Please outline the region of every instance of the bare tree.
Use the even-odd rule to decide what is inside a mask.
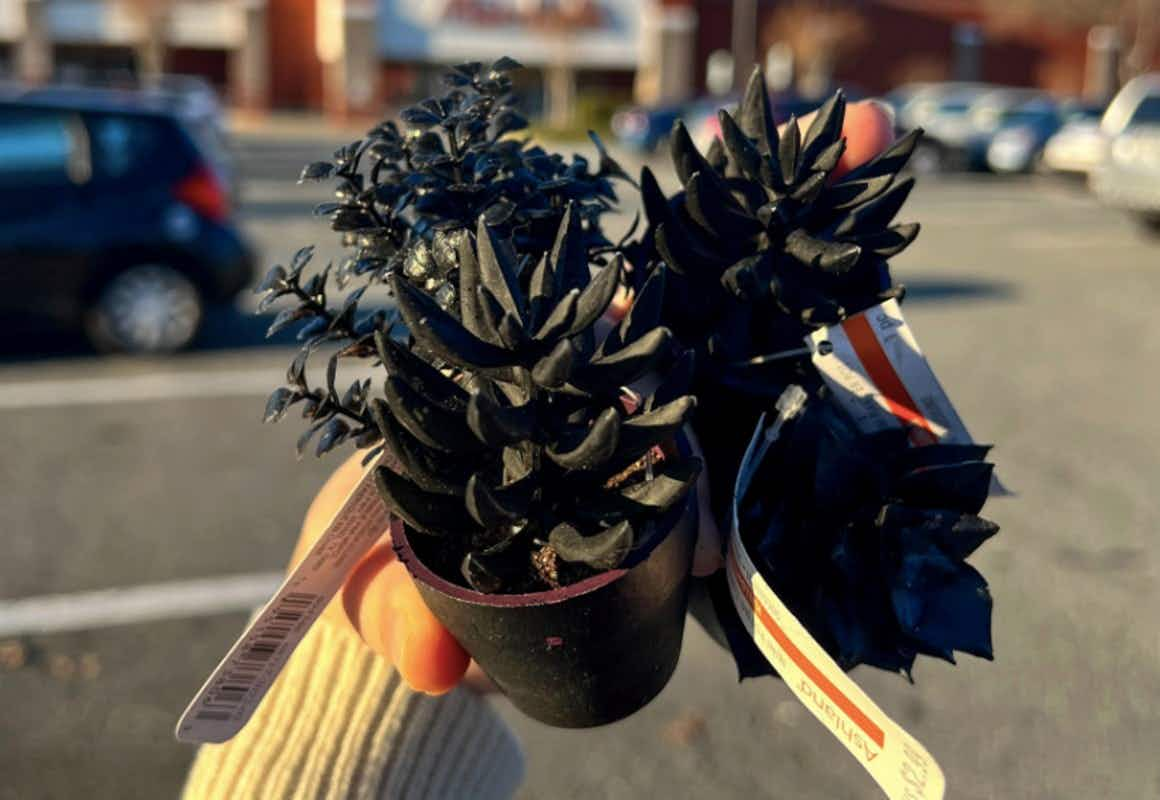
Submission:
[[[778,41],[788,44],[793,54],[797,82],[799,87],[808,93],[817,93],[827,90],[832,85],[834,72],[844,61],[857,53],[865,43],[870,34],[868,22],[852,3],[835,0],[793,0],[780,5],[764,26],[761,37],[764,50]]]
[[[989,18],[1000,22],[1007,21],[1017,24],[1029,24],[1070,28],[1109,25],[1117,30],[1122,43],[1121,76],[1124,80],[1152,68],[1160,43],[1160,0],[985,0],[984,6]]]
[[[142,36],[136,47],[139,74],[143,77],[156,77],[166,70],[168,30],[171,12],[177,0],[130,0],[129,5],[142,24]]]

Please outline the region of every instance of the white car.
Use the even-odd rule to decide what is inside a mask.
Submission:
[[[1160,72],[1136,77],[1125,85],[1109,106],[1101,123],[1101,130],[1107,139],[1106,156],[1099,166],[1091,173],[1090,182],[1095,193],[1104,203],[1135,213],[1150,229],[1160,232]]]
[[[1042,163],[1044,168],[1053,172],[1086,176],[1101,164],[1106,154],[1107,140],[1101,130],[1099,118],[1081,118],[1066,122],[1047,142],[1044,148]]]

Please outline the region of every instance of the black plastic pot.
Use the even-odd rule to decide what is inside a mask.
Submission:
[[[391,534],[399,557],[411,573],[427,606],[517,707],[531,718],[559,727],[576,728],[598,726],[625,718],[649,703],[666,685],[677,664],[682,642],[697,518],[692,494],[657,523],[652,547],[624,566],[555,590],[513,595],[479,593],[438,577],[417,558],[402,522],[394,521]]]

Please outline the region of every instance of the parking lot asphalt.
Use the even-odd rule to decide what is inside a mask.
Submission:
[[[1014,497],[993,501],[987,511],[1004,529],[972,561],[989,579],[995,602],[995,662],[919,663],[912,686],[901,677],[864,669],[853,673],[859,684],[931,751],[947,773],[950,798],[1140,798],[1160,795],[1160,641],[1154,621],[1160,617],[1160,416],[1160,322],[1160,244],[1074,186],[1045,180],[966,177],[923,180],[902,217],[924,224],[917,244],[895,261],[896,278],[911,288],[904,308],[922,347],[976,438],[998,443],[993,455]],[[309,498],[336,462],[294,459],[295,421],[261,425],[262,395],[278,383],[293,350],[261,339],[264,323],[248,316],[248,302],[217,312],[196,351],[167,359],[107,359],[68,349],[47,356],[12,353],[0,365],[1,605],[26,598],[229,576],[251,576],[257,588],[283,568]],[[231,611],[48,634],[0,636],[0,798],[155,798],[175,796],[194,750],[172,740],[175,717],[243,625],[245,612]],[[779,682],[768,679],[737,684],[729,659],[692,624],[677,674],[659,699],[629,720],[595,732],[548,730],[495,701],[525,742],[529,773],[520,798],[861,798],[878,796],[871,781]],[[323,140],[270,140],[253,133],[241,142],[247,177],[241,216],[265,263],[287,258],[297,246],[329,237],[308,212],[323,190],[292,188],[297,167],[327,150]]]

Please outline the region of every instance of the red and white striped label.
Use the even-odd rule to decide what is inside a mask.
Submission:
[[[890,718],[839,666],[793,615],[758,572],[744,546],[735,522],[730,540],[726,569],[729,589],[739,615],[759,649],[799,700],[843,745],[868,772],[891,800],[941,800],[945,794],[945,778],[937,762],[919,742]]]
[[[735,484],[731,526],[726,563],[727,582],[736,612],[759,650],[806,709],[826,727],[868,772],[891,800],[942,800],[945,794],[945,778],[938,764],[922,744],[889,717],[836,663],[776,594],[754,564],[740,535],[738,505],[748,489],[762,456],[761,440],[771,432],[763,415],[740,466]]]
[[[970,444],[972,439],[922,352],[896,301],[892,299],[832,326],[815,331],[807,337],[815,365],[831,389],[835,399],[853,418],[862,431],[871,432],[900,427],[909,429],[912,443],[918,445],[935,443]]]

